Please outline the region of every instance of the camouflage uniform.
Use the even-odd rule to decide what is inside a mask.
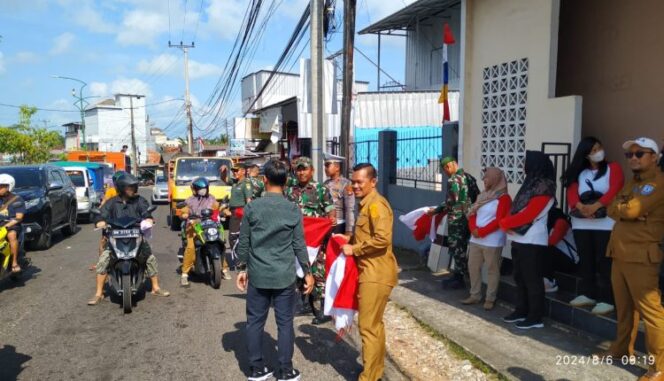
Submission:
[[[448,220],[448,234],[447,238],[449,251],[455,262],[455,273],[462,275],[467,274],[467,248],[470,235],[466,214],[470,206],[470,201],[468,195],[468,182],[463,170],[460,169],[448,179],[447,188],[447,197],[445,201],[435,209],[435,213],[446,212]]]
[[[263,182],[260,178],[256,177],[249,177],[249,180],[252,186],[253,190],[252,195],[252,199],[255,199],[261,197],[265,189],[265,186]]]

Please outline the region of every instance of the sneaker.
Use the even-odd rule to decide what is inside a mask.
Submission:
[[[541,328],[545,327],[541,320],[537,320],[525,319],[524,320],[517,322],[516,321],[515,327],[517,328],[526,330],[527,329]]]
[[[545,289],[545,293],[553,293],[557,292],[559,288],[557,282],[554,277],[550,279],[545,277],[543,278]]]
[[[226,270],[222,271],[222,276],[224,280],[231,280],[232,278],[230,274],[229,270]]]
[[[577,307],[592,306],[596,305],[596,301],[583,295],[579,295],[571,301],[570,300],[570,305]]]
[[[188,277],[187,275],[183,275],[182,277],[181,275],[181,279],[180,283],[181,287],[189,287],[190,285],[189,280],[188,282]]]
[[[503,321],[507,323],[513,323],[520,322],[526,320],[526,317],[517,313],[518,312],[514,312],[508,315],[503,318]]]
[[[296,381],[300,380],[300,372],[296,369],[290,369],[288,370],[279,370],[276,375],[276,377],[277,381]]]
[[[594,308],[591,311],[592,314],[599,315],[603,315],[608,314],[614,311],[615,310],[614,306],[607,303],[599,302],[601,303],[596,304]]]
[[[273,377],[273,371],[266,367],[260,368],[256,368],[252,367],[251,370],[251,376],[248,377],[248,381],[265,381]]]

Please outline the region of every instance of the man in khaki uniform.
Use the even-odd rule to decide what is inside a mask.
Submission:
[[[635,311],[639,313],[645,324],[647,350],[654,362],[647,373],[638,380],[643,381],[664,380],[664,309],[661,303],[661,294],[658,284],[659,271],[664,255],[659,245],[664,235],[664,176],[658,168],[657,163],[659,157],[657,144],[650,138],[641,138],[625,142],[623,147],[634,176],[623,188],[608,209],[608,215],[616,221],[606,254],[613,259],[611,279],[615,297],[618,323],[616,340],[612,343],[609,354],[615,357],[629,354],[629,349],[634,323]]]
[[[383,316],[390,293],[397,283],[397,263],[392,248],[393,213],[388,201],[376,191],[377,176],[375,168],[370,164],[359,164],[354,169],[352,177],[352,185],[355,196],[360,199],[358,216],[355,225],[354,234],[349,244],[343,246],[344,255],[356,257],[359,274],[359,328],[362,344],[363,371],[360,375],[359,381],[376,381],[382,377],[384,369],[384,360],[386,353],[386,343]]]

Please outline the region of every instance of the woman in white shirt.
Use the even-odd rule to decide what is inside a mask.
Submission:
[[[606,250],[614,222],[606,213],[607,208],[622,188],[624,183],[623,173],[620,164],[606,161],[601,141],[593,137],[585,137],[579,144],[564,179],[567,187],[567,194],[574,237],[580,259],[578,273],[581,279],[577,296],[569,303],[575,307],[593,306],[592,313],[602,315],[614,311],[614,305],[611,284],[611,258],[606,257]]]

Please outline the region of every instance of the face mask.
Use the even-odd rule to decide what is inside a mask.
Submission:
[[[588,155],[588,159],[592,162],[595,163],[599,163],[605,160],[605,154],[604,150],[601,150],[591,155]]]
[[[207,189],[201,189],[197,191],[197,194],[200,196],[206,196],[207,194]]]

